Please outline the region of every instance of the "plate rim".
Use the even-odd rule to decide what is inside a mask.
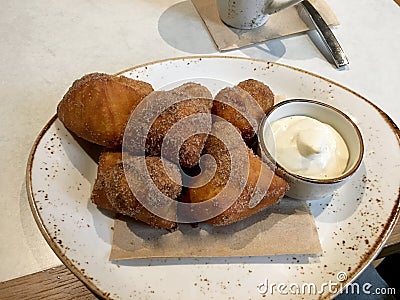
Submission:
[[[35,153],[40,142],[49,129],[55,122],[58,118],[56,112],[47,122],[37,135],[30,151],[27,162],[25,178],[27,195],[29,204],[36,223],[41,233],[52,250],[64,265],[90,290],[98,296],[104,299],[110,299],[110,293],[102,291],[93,281],[74,265],[70,259],[66,256],[47,230],[40,215],[38,207],[35,200],[32,183],[32,170]],[[116,73],[114,75],[119,76],[131,71],[148,66],[170,61],[204,59],[234,59],[275,65],[289,69],[315,77],[341,88],[351,93],[372,106],[381,116],[393,132],[397,140],[398,145],[400,148],[400,132],[399,128],[393,120],[378,106],[360,94],[341,84],[318,74],[299,68],[285,64],[259,59],[235,56],[215,55],[196,55],[194,56],[185,56],[161,59],[133,66]],[[364,259],[362,259],[351,274],[353,278],[347,282],[343,289],[356,278],[380,252],[395,226],[400,219],[400,187],[392,210],[388,218],[389,221],[383,229],[383,233],[378,238],[377,243],[364,254]],[[330,293],[328,297],[333,296]]]
[[[106,300],[108,293],[102,291],[95,285],[91,279],[86,276],[83,272],[76,267],[73,263],[63,252],[56,242],[51,236],[49,232],[46,228],[39,212],[39,209],[35,200],[35,198],[32,183],[32,170],[34,157],[39,144],[51,126],[55,123],[58,118],[57,114],[54,114],[47,122],[38,134],[30,151],[26,168],[26,173],[25,177],[26,183],[26,189],[28,197],[28,201],[33,215],[36,223],[42,235],[45,239],[47,243],[55,254],[64,265],[87,287],[94,293]]]

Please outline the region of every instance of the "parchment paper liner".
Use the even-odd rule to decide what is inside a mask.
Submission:
[[[187,224],[180,225],[177,231],[171,233],[165,230],[151,228],[143,223],[128,220],[124,218],[115,220],[113,242],[109,260],[120,260],[144,258],[202,257],[258,256],[292,254],[318,254],[322,251],[314,219],[310,212],[306,202],[284,198],[277,204],[260,213],[240,222],[224,227],[217,227],[205,224],[200,224],[195,228]]]

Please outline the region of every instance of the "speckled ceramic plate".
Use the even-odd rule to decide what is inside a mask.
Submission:
[[[267,82],[276,94],[282,94],[289,98],[307,98],[329,103],[350,115],[360,128],[365,142],[365,154],[363,163],[357,174],[330,199],[316,200],[309,203],[317,225],[323,252],[318,256],[292,255],[253,257],[182,259],[147,259],[113,262],[108,260],[111,246],[113,219],[96,208],[89,199],[98,166],[81,144],[76,141],[56,117],[52,118],[44,128],[37,139],[30,155],[27,172],[27,187],[33,213],[42,232],[51,247],[64,263],[84,282],[99,295],[107,298],[140,299],[261,299],[263,295],[269,298],[308,298],[332,298],[335,291],[349,283],[367,266],[383,246],[399,215],[399,182],[400,166],[399,131],[391,120],[373,104],[354,92],[331,81],[298,69],[274,63],[241,58],[223,57],[191,57],[160,61],[136,67],[121,73],[129,77],[150,82],[157,89],[169,87],[191,80],[204,84],[214,93],[226,83],[235,84],[244,79],[253,78]]]

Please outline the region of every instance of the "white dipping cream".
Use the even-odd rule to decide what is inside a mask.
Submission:
[[[275,159],[282,167],[291,172],[299,175],[315,179],[325,179],[335,177],[341,175],[345,171],[349,157],[349,152],[346,143],[337,131],[332,127],[313,118],[304,116],[292,116],[277,120],[271,123],[271,127],[274,143],[275,141]],[[264,130],[264,136],[267,135],[268,130]],[[271,140],[266,138],[264,140]]]

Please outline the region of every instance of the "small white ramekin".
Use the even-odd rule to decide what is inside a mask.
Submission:
[[[337,109],[327,104],[312,100],[295,99],[281,102],[273,107],[265,116],[259,126],[258,133],[259,150],[262,157],[270,163],[276,165],[276,173],[285,179],[289,184],[289,190],[286,195],[292,198],[302,200],[311,200],[329,197],[353,175],[357,170],[362,162],[364,150],[364,145],[361,133],[356,124],[345,114]],[[264,132],[268,127],[270,123],[283,118],[297,115],[306,116],[316,119],[333,127],[343,138],[347,146],[349,153],[349,158],[347,166],[344,172],[340,176],[324,179],[309,178],[289,171],[275,161],[274,154],[274,145],[267,145],[268,141],[264,137]]]

